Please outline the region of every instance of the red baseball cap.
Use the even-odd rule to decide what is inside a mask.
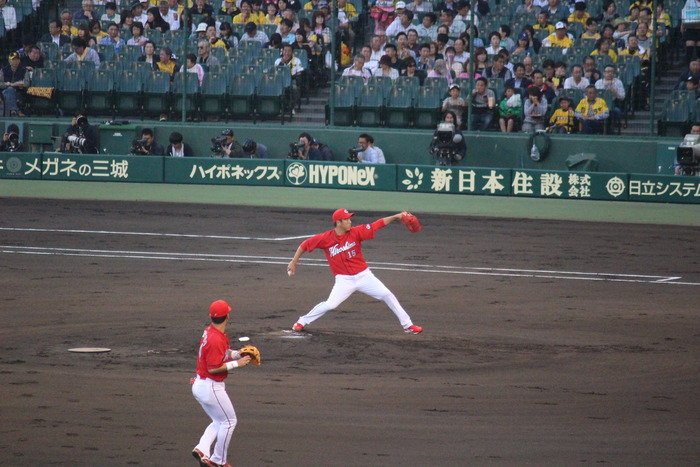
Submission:
[[[347,219],[353,216],[355,214],[350,212],[345,208],[340,208],[333,212],[332,219],[334,222],[337,221]]]
[[[212,302],[210,306],[209,311],[210,317],[215,318],[227,316],[231,312],[231,308],[227,302],[223,300],[217,300]]]

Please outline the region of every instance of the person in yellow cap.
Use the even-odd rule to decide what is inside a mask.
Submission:
[[[567,27],[565,23],[560,21],[556,23],[555,28],[555,32],[551,34],[542,41],[542,47],[557,47],[566,49],[570,48],[573,44],[573,40],[567,33]]]
[[[18,101],[22,92],[25,90],[28,84],[28,75],[25,67],[21,66],[21,61],[19,53],[13,52],[8,55],[8,65],[2,68],[2,76],[0,82],[0,88],[2,91],[6,113],[7,111],[10,116],[23,116],[18,107]]]

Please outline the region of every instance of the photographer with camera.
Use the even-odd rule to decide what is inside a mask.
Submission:
[[[61,150],[66,153],[99,154],[97,132],[95,128],[89,124],[87,117],[83,115],[78,115],[72,119],[71,124],[61,139]]]
[[[186,143],[184,143],[182,134],[178,132],[172,132],[169,137],[169,146],[166,148],[165,155],[169,157],[193,157],[194,155],[192,148]]]
[[[244,153],[240,143],[236,140],[232,129],[227,129],[222,131],[221,135],[211,139],[212,144],[211,151],[213,157],[239,158],[244,157]]]
[[[256,158],[264,159],[268,157],[267,147],[251,139],[246,139],[242,147],[243,152],[245,158],[255,159]]]
[[[349,149],[349,154],[348,161],[371,164],[385,164],[386,162],[383,152],[379,147],[374,147],[374,139],[370,134],[363,133],[358,136],[358,147]]]
[[[155,139],[153,130],[149,128],[144,128],[141,133],[141,139],[132,142],[131,154],[138,155],[152,155],[163,156],[165,153],[163,146],[157,143]]]
[[[435,157],[437,165],[451,165],[460,161],[466,156],[466,144],[463,135],[456,127],[457,118],[454,112],[447,110],[444,115],[444,121],[438,125],[431,142],[429,150],[430,154]]]
[[[320,144],[314,140],[310,134],[306,132],[304,132],[299,135],[298,143],[290,143],[290,151],[287,157],[291,159],[308,160],[324,160],[322,152],[319,148]]]
[[[690,176],[695,176],[700,175],[700,123],[693,123],[690,133],[685,136],[683,142],[678,146],[676,154],[676,161],[673,166],[675,175]]]
[[[19,141],[19,129],[17,125],[13,123],[8,126],[7,130],[4,134],[2,140],[0,144],[0,152],[24,152],[23,144]]]

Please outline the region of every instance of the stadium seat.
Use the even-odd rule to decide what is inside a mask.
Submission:
[[[256,97],[256,112],[258,117],[265,118],[275,118],[279,116],[282,124],[284,123],[285,111],[288,108],[291,112],[292,105],[285,105],[285,88],[283,74],[276,74],[268,73],[263,75],[257,88]]]
[[[141,76],[136,72],[132,70],[123,70],[117,74],[115,89],[119,99],[115,99],[115,112],[120,115],[133,115],[141,112],[141,102],[142,86]]]
[[[257,82],[257,77],[246,74],[232,76],[229,85],[230,102],[229,103],[230,115],[234,117],[250,117],[254,111],[254,98]]]
[[[340,126],[350,126],[355,124],[355,111],[356,99],[360,89],[356,89],[350,85],[342,83],[335,83],[335,90],[334,124]],[[330,124],[331,105],[325,104],[326,125]]]
[[[182,93],[183,87],[183,77],[187,75],[187,79],[185,87],[186,91],[185,110],[189,117],[193,117],[198,111],[198,107],[199,85],[196,74],[190,73],[178,73],[175,77],[172,83],[172,96],[171,100],[172,112],[173,115],[181,115],[182,109],[182,103],[183,97]]]
[[[420,89],[420,80],[416,77],[401,76],[394,81],[394,86],[401,86],[407,89],[411,95],[412,99],[416,97],[419,89]]]
[[[358,97],[365,84],[363,78],[358,76],[341,76],[337,82],[345,86],[353,91],[353,96]]]
[[[426,78],[424,82],[424,87],[432,88],[436,90],[438,95],[442,98],[447,94],[448,88],[448,83],[446,79],[437,77],[432,78]]]
[[[227,89],[228,75],[221,71],[217,72],[210,72],[205,75],[201,90],[200,111],[203,117],[211,116],[218,117],[227,117],[228,107],[228,94]]]
[[[59,108],[65,114],[69,114],[73,115],[83,112],[83,95],[86,85],[86,80],[80,69],[66,69],[58,78],[58,91],[56,94],[56,101]],[[94,65],[89,64],[94,70]]]
[[[58,45],[52,42],[46,43],[40,42],[37,44],[43,55],[45,60],[60,60],[61,56],[61,51]]]
[[[397,85],[392,88],[387,100],[384,121],[386,126],[391,127],[407,127],[412,125],[412,113],[413,103],[412,90],[406,86]]]
[[[168,113],[170,105],[170,76],[165,72],[157,71],[153,71],[144,76],[143,95],[142,105],[143,113],[148,116],[154,116]]]
[[[57,83],[56,70],[45,68],[44,69],[35,69],[31,81],[31,87],[39,87],[54,88],[53,98],[47,99],[39,96],[27,95],[26,98],[26,103],[30,108],[32,113],[38,114],[51,113],[56,113],[56,91]]]
[[[391,78],[383,76],[374,76],[368,79],[368,85],[371,85],[377,88],[381,94],[383,100],[385,100],[388,96],[390,92],[393,85],[393,81]]]
[[[381,89],[374,85],[369,84],[363,88],[358,98],[358,101],[356,115],[357,122],[359,126],[379,126],[382,122],[383,99]]]
[[[440,117],[441,100],[443,95],[437,87],[427,87],[424,85],[419,91],[414,108],[414,126],[420,128],[428,128],[435,129]]]
[[[113,114],[113,92],[115,85],[116,72],[114,70],[100,69],[96,73],[87,83],[86,87],[85,102],[85,107],[87,112],[92,115],[107,114]]]
[[[109,62],[113,61],[116,55],[116,52],[114,46],[109,44],[98,44],[96,49],[100,57],[101,63],[106,61]]]

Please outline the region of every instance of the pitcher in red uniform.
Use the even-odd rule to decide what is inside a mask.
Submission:
[[[326,300],[318,304],[305,315],[299,318],[292,328],[295,331],[301,331],[309,324],[322,316],[327,312],[337,307],[355,291],[359,291],[384,302],[394,312],[405,332],[415,334],[421,333],[423,329],[412,322],[410,317],[393,294],[369,269],[362,254],[361,243],[374,237],[376,231],[401,218],[404,212],[379,219],[371,223],[353,227],[351,218],[354,214],[341,207],[332,214],[334,229],[315,235],[303,241],[298,248],[293,258],[288,264],[287,271],[290,276],[295,275],[298,262],[301,256],[318,248],[324,250],[328,263],[335,278],[335,284]]]
[[[225,300],[217,300],[211,303],[209,312],[211,323],[204,331],[199,346],[196,369],[196,376],[193,380],[192,391],[195,398],[212,420],[201,437],[192,454],[201,466],[230,467],[226,460],[228,448],[237,420],[234,408],[225,389],[224,381],[231,370],[248,365],[250,356],[241,356],[239,351],[230,348],[228,337],[225,333],[231,308]]]

